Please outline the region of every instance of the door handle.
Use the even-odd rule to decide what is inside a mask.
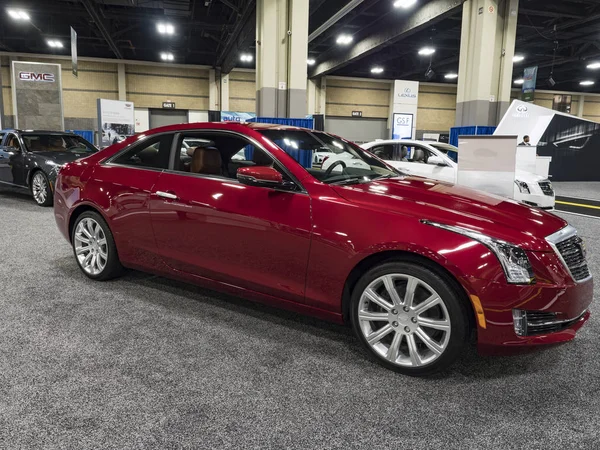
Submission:
[[[177,195],[174,194],[169,192],[160,191],[156,191],[156,195],[160,197],[173,200],[177,200],[178,199]]]

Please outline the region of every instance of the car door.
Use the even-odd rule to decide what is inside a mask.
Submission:
[[[174,164],[172,170],[162,172],[153,190],[150,205],[152,221],[158,249],[166,264],[176,271],[207,278],[295,302],[303,302],[311,229],[311,210],[310,197],[303,191],[287,192],[241,184],[229,170],[231,159],[242,147],[247,146],[245,151],[255,165],[273,165],[284,171],[264,149],[255,146],[238,135],[232,136],[222,132],[205,132],[192,135],[210,140],[212,145],[196,148],[193,152],[191,166]],[[221,169],[216,165],[211,168],[194,163],[204,158],[197,153],[214,155],[217,150],[220,156]],[[186,139],[186,134],[181,134],[178,139]]]
[[[87,195],[96,195],[91,199],[103,207],[110,218],[111,229],[119,250],[119,257],[130,266],[138,266],[143,268],[160,266],[161,261],[156,252],[156,246],[150,218],[149,202],[152,191],[162,170],[167,168],[171,151],[172,133],[163,133],[156,135],[151,135],[127,147],[122,151],[95,167],[92,177],[96,188]]]
[[[8,132],[4,138],[3,146],[0,149],[0,181],[9,184],[23,186],[25,185],[24,166],[24,158],[25,156],[23,147],[16,133]]]

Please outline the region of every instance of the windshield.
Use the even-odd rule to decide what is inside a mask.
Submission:
[[[31,133],[22,134],[22,138],[28,150],[32,152],[46,152],[50,151],[61,152],[84,153],[92,154],[98,151],[93,145],[81,137],[77,135],[40,133],[39,134]]]
[[[267,129],[258,131],[272,141],[297,161],[314,177],[320,181],[330,184],[348,184],[369,182],[375,179],[398,176],[402,174],[374,157],[354,144],[322,132],[303,130],[275,130]]]
[[[433,142],[426,142],[430,145],[446,155],[455,162],[459,161],[458,160],[458,148],[450,144],[445,143]]]

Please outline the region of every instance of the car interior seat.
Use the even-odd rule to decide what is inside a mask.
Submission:
[[[408,151],[408,150],[407,146],[403,145],[401,148],[401,161],[407,161]]]
[[[413,157],[412,161],[415,162],[421,163],[425,163],[425,154],[423,150],[418,148],[415,148]]]
[[[192,160],[190,168],[190,172],[199,174],[216,175],[222,175],[222,159],[219,150],[215,147],[196,147],[192,152]],[[188,154],[191,152],[188,148]]]

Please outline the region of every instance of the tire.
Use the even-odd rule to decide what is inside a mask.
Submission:
[[[32,196],[35,202],[40,206],[45,207],[53,205],[53,195],[47,175],[41,170],[37,170],[33,175],[31,179],[31,184],[30,188]]]
[[[94,280],[103,281],[115,278],[121,275],[125,271],[120,262],[113,236],[108,225],[104,219],[99,213],[92,211],[86,211],[77,217],[72,232],[71,239],[74,255],[79,267],[86,276]]]
[[[467,309],[456,290],[444,277],[427,267],[413,262],[403,261],[395,261],[381,264],[367,271],[358,281],[351,295],[351,320],[354,331],[371,356],[384,366],[392,370],[411,376],[427,376],[447,368],[456,360],[465,345],[469,332],[469,322]],[[413,296],[406,296],[406,291],[413,292]]]

